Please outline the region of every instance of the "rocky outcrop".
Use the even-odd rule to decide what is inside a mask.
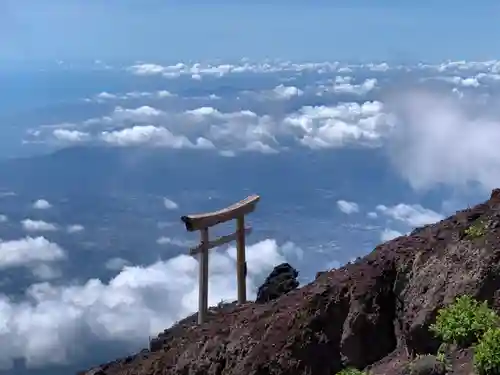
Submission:
[[[500,307],[500,191],[495,190],[487,202],[460,212],[438,223],[415,230],[408,236],[402,236],[378,246],[367,256],[341,268],[320,274],[314,282],[289,292],[276,299],[261,304],[251,303],[241,306],[232,305],[222,311],[214,311],[208,323],[197,327],[194,321],[177,325],[164,332],[161,351],[146,353],[99,367],[104,375],[192,375],[332,375],[347,366],[370,369],[371,374],[403,374],[409,362],[419,354],[435,353],[439,344],[428,329],[438,310],[459,295],[468,294],[481,300],[487,300],[498,311]],[[471,360],[470,351],[457,349],[450,357],[452,373],[469,374]],[[421,364],[424,372],[433,366],[426,362]]]
[[[299,272],[288,263],[282,263],[274,268],[270,274],[259,288],[257,294],[255,303],[265,303],[278,298],[297,288],[300,285],[297,279]]]
[[[404,370],[401,375],[443,375],[447,372],[446,365],[435,356],[433,355],[422,355],[424,356],[419,356],[405,366]]]

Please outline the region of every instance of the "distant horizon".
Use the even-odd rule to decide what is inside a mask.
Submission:
[[[34,60],[26,60],[21,57],[14,59],[6,59],[0,56],[0,63],[18,62],[27,65],[49,64],[58,65],[66,63],[87,64],[92,65],[109,63],[126,65],[144,63],[172,64],[181,63],[240,63],[245,61],[252,62],[283,62],[306,63],[329,63],[364,64],[390,63],[391,64],[409,65],[421,63],[428,64],[434,64],[448,62],[477,62],[500,61],[500,52],[497,57],[472,59],[464,58],[438,58],[434,59],[408,58],[381,58],[377,59],[365,58],[298,58],[274,57],[252,58],[244,55],[228,58],[207,57],[205,58],[178,58],[174,57],[140,58],[101,58],[98,56],[90,58],[80,58],[54,59],[50,58]]]
[[[47,71],[54,71],[65,72],[73,70],[91,71],[106,71],[115,72],[125,70],[135,65],[148,64],[170,67],[180,64],[192,65],[197,64],[214,66],[227,64],[240,65],[246,62],[253,64],[259,64],[268,63],[272,64],[281,63],[304,64],[329,64],[358,65],[371,65],[388,64],[392,66],[409,67],[414,67],[419,64],[435,66],[442,64],[448,64],[461,63],[466,64],[500,62],[500,54],[498,58],[482,59],[455,59],[451,58],[443,59],[428,60],[422,59],[380,59],[304,59],[271,58],[253,59],[245,56],[237,58],[219,59],[221,58],[187,59],[166,58],[148,59],[103,59],[99,58],[30,60],[16,59],[9,60],[0,58],[0,74],[12,71],[22,71],[30,74]]]

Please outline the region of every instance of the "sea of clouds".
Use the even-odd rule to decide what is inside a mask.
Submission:
[[[115,147],[145,147],[212,151],[223,157],[236,157],[243,153],[277,154],[300,151],[329,152],[348,146],[385,150],[389,164],[417,191],[445,186],[462,189],[473,183],[484,191],[500,184],[500,108],[497,104],[500,85],[500,62],[445,62],[441,64],[392,65],[388,63],[373,64],[266,62],[257,63],[243,60],[232,64],[184,63],[169,65],[142,63],[119,67],[98,62],[93,68],[121,72],[133,79],[155,80],[166,83],[160,90],[122,92],[102,91],[81,99],[82,103],[100,106],[102,114],[77,121],[70,120],[33,126],[26,133],[24,143],[44,143],[56,147],[88,144]],[[120,340],[139,348],[149,335],[155,334],[197,309],[197,260],[184,254],[145,266],[135,266],[120,258],[109,259],[106,267],[116,273],[109,281],[90,279],[85,282],[52,282],[58,276],[57,263],[71,256],[68,250],[47,238],[48,232],[61,231],[74,235],[86,229],[78,223],[63,225],[27,217],[19,223],[27,235],[21,239],[0,241],[0,269],[26,268],[41,280],[27,289],[22,299],[0,294],[0,365],[9,369],[14,358],[24,358],[29,367],[72,361],[82,349],[91,349],[92,340]],[[363,215],[368,221],[382,217],[406,225],[408,229],[441,220],[444,215],[416,204],[397,203],[391,206],[381,205],[367,209],[348,199],[338,199],[337,208],[344,215]],[[289,260],[300,260],[304,251],[291,242],[280,243],[271,238],[248,245],[248,294],[254,297],[258,281],[277,264]],[[231,247],[212,252],[210,258],[210,305],[235,298],[235,248]],[[218,92],[216,82],[255,82],[268,78],[273,85],[254,89],[249,83],[230,93]],[[174,83],[179,80],[190,81],[193,87],[215,87],[189,97]],[[388,226],[381,231],[381,240],[385,241],[406,233]],[[34,211],[52,210],[53,205],[44,198],[32,203]],[[180,207],[172,199],[164,198],[165,210],[175,211]],[[161,236],[157,243],[174,243],[176,239]],[[60,63],[60,69],[72,69],[70,65]],[[0,222],[8,222],[9,218],[2,214]]]
[[[498,185],[499,152],[497,146],[500,134],[497,122],[500,117],[497,104],[500,84],[500,63],[496,61],[478,62],[446,62],[441,64],[391,65],[387,63],[376,64],[308,63],[277,62],[257,63],[243,61],[238,64],[176,64],[167,66],[145,63],[116,68],[140,78],[170,81],[186,79],[209,85],[215,80],[245,79],[249,82],[270,75],[277,86],[256,90],[245,89],[230,93],[230,98],[212,94],[189,98],[165,89],[148,92],[99,92],[83,101],[106,104],[110,110],[102,116],[89,118],[82,121],[45,124],[30,129],[24,142],[50,142],[61,145],[91,143],[122,147],[133,146],[212,150],[227,157],[243,152],[276,153],[298,148],[321,150],[352,146],[387,148],[390,160],[415,188],[431,187],[437,184],[478,182],[488,187]],[[247,103],[258,110],[238,108]],[[292,102],[288,108],[282,102]],[[196,107],[197,100],[204,103]]]

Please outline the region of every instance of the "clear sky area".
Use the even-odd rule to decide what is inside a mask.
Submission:
[[[152,59],[156,60],[225,59],[248,57],[253,59],[274,58],[301,60],[411,60],[474,59],[483,60],[492,58],[498,53],[497,40],[500,30],[500,3],[488,0],[476,2],[456,1],[395,1],[391,0],[369,1],[297,1],[211,1],[107,0],[1,0],[0,5],[0,59],[5,60],[98,59],[117,60]]]

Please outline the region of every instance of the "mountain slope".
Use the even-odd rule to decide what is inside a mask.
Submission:
[[[427,327],[435,320],[438,309],[452,302],[456,296],[468,294],[481,300],[487,300],[498,312],[500,304],[500,190],[494,190],[489,201],[458,213],[438,223],[417,229],[408,236],[403,236],[380,245],[364,258],[339,269],[319,274],[315,281],[272,302],[260,305],[252,303],[214,313],[210,321],[201,326],[186,323],[175,326],[161,335],[164,341],[162,350],[151,353],[144,353],[105,365],[85,373],[89,375],[156,375],[161,374],[278,375],[334,374],[347,366],[370,369],[372,374],[399,374],[403,364],[416,354],[435,353],[439,344]],[[451,372],[469,374],[471,359],[470,350],[458,350],[453,360]],[[479,236],[469,236],[468,228],[481,226]]]

